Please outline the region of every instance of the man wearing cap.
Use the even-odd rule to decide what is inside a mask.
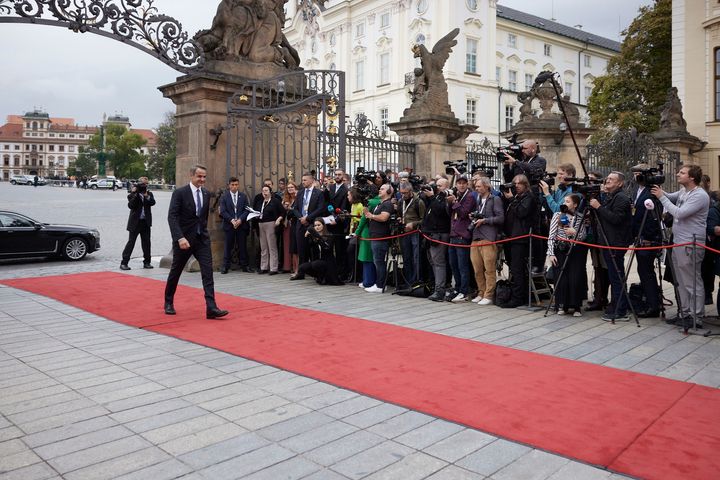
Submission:
[[[662,236],[658,214],[662,209],[659,200],[652,195],[647,185],[645,176],[642,172],[650,168],[647,164],[641,163],[631,168],[634,177],[636,188],[631,191],[632,207],[632,231],[635,246],[643,247],[658,246],[662,244]],[[636,312],[639,318],[651,318],[658,317],[660,313],[660,290],[654,268],[654,263],[658,254],[659,250],[637,250],[636,254],[637,260],[637,270],[648,308],[643,311]]]
[[[451,245],[448,250],[448,256],[455,284],[455,294],[450,300],[454,302],[459,302],[469,300],[470,263],[470,246],[472,238],[472,234],[468,229],[470,222],[469,214],[476,208],[476,199],[468,190],[468,180],[466,176],[462,175],[456,178],[456,192],[451,191],[447,197],[447,201],[450,207],[451,221],[450,241]]]

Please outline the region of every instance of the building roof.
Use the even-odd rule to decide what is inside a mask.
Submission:
[[[23,125],[14,123],[8,123],[0,127],[0,141],[15,141],[22,140]]]
[[[580,29],[567,26],[554,21],[533,15],[501,5],[496,5],[497,17],[530,26],[545,31],[570,38],[596,46],[618,52],[620,51],[621,44],[616,41],[590,33]]]
[[[145,129],[130,129],[131,132],[141,135],[145,139],[147,140],[147,146],[155,146],[157,143],[157,136],[153,130]]]

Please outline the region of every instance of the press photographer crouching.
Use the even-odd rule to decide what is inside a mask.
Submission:
[[[400,242],[403,259],[403,274],[407,289],[418,281],[420,277],[420,254],[421,238],[418,228],[421,224],[426,212],[426,205],[414,191],[412,183],[402,181],[399,187],[401,197],[398,207],[398,212],[405,227],[405,232],[415,232],[400,238]]]
[[[636,187],[631,193],[633,200],[632,234],[635,239],[635,245],[642,247],[658,246],[662,244],[662,233],[660,227],[660,222],[657,213],[661,211],[659,200],[651,195],[650,189],[658,179],[648,164],[638,164],[630,169],[633,174]],[[657,276],[654,268],[654,264],[660,252],[659,250],[639,250],[635,252],[637,260],[637,271],[648,307],[645,311],[635,312],[639,318],[651,318],[660,316],[661,299]]]
[[[677,174],[677,182],[683,188],[673,193],[665,193],[659,185],[652,186],[651,193],[659,199],[665,209],[673,218],[673,242],[677,244],[692,242],[705,245],[706,224],[709,206],[709,196],[700,185],[703,170],[697,165],[682,165]],[[672,248],[671,257],[678,298],[678,316],[666,321],[688,328],[692,325],[692,314],[701,319],[704,315],[704,289],[701,273],[701,266],[705,251],[703,247],[687,246]]]
[[[504,209],[502,199],[492,194],[490,178],[486,177],[479,177],[475,182],[475,190],[478,194],[477,210],[471,213],[471,224],[472,238],[471,259],[476,281],[478,288],[478,295],[471,301],[483,306],[492,304],[495,290],[496,278],[497,245],[490,243],[497,241],[502,230],[504,221]]]
[[[507,207],[505,217],[505,233],[507,237],[518,237],[529,234],[536,221],[536,215],[538,210],[536,195],[531,192],[529,181],[525,175],[517,175],[513,180],[511,185],[505,185],[501,187]],[[498,306],[502,308],[514,308],[526,304],[528,288],[528,274],[527,270],[530,239],[526,237],[505,243],[505,255],[509,262],[512,287],[511,301]]]
[[[627,248],[632,242],[631,229],[627,228],[631,223],[631,202],[629,198],[622,190],[626,178],[622,173],[613,171],[607,176],[605,182],[605,194],[602,204],[597,198],[593,198],[588,202],[594,210],[598,220],[598,237],[600,245]],[[628,301],[623,283],[624,279],[624,257],[627,250],[621,249],[603,249],[603,256],[607,265],[611,289],[611,301],[602,318],[606,321],[630,321],[627,315]]]
[[[445,178],[439,178],[436,182],[435,191],[431,186],[423,187],[424,194],[427,198],[427,212],[422,224],[422,230],[426,236],[435,241],[430,241],[427,251],[434,278],[434,293],[428,298],[433,301],[444,301],[445,295],[447,260],[447,246],[436,241],[445,243],[449,242],[451,224],[450,209],[447,200],[449,181]]]
[[[379,193],[380,203],[371,211],[366,208],[364,213],[369,222],[369,229],[371,241],[371,248],[376,274],[376,283],[372,286],[365,288],[365,291],[371,293],[383,293],[387,275],[387,257],[390,240],[374,240],[376,239],[389,237],[391,235],[390,224],[391,217],[395,212],[394,206],[391,201],[394,193],[392,186],[386,183],[380,187]]]
[[[587,298],[587,276],[586,269],[588,247],[578,244],[572,245],[568,240],[584,241],[586,237],[586,230],[584,218],[579,209],[582,199],[579,194],[571,194],[565,197],[559,211],[553,215],[550,226],[547,256],[554,267],[560,269],[562,273],[555,286],[555,297],[556,313],[560,315],[572,313],[574,317],[582,316],[581,308],[583,300]]]
[[[300,264],[298,268],[298,273],[290,278],[292,280],[303,280],[306,274],[315,278],[318,284],[325,285],[343,285],[343,282],[339,279],[337,267],[337,263],[334,253],[333,236],[327,228],[322,219],[316,219],[312,226],[308,226],[304,235],[310,240],[309,246],[310,261]]]

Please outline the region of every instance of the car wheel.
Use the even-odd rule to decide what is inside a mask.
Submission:
[[[99,187],[96,185],[92,185],[90,188],[94,190],[95,190]]]
[[[63,256],[68,260],[73,261],[77,261],[83,259],[86,255],[88,251],[88,245],[87,241],[79,237],[72,237],[64,243],[62,251]]]
[[[10,182],[12,185],[16,185],[18,183],[14,180],[13,180]]]

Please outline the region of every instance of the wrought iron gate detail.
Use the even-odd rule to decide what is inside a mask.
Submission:
[[[486,137],[480,142],[471,142],[467,144],[466,151],[466,159],[468,172],[472,172],[479,169],[485,170],[493,174],[490,178],[492,185],[496,187],[503,183],[502,170],[502,163],[497,161],[497,147]]]
[[[357,116],[353,122],[349,123],[346,128],[347,136],[346,142],[347,148],[346,155],[347,167],[352,174],[359,168],[378,171],[390,170],[397,172],[407,169],[415,169],[415,144],[401,142],[389,137],[375,126],[372,121],[363,114]]]

